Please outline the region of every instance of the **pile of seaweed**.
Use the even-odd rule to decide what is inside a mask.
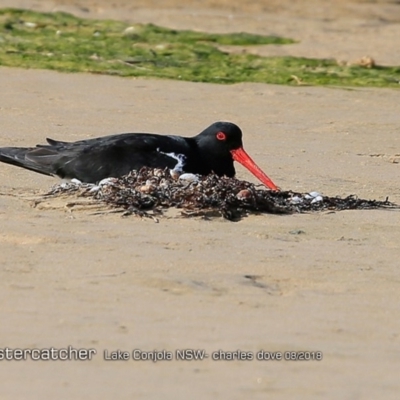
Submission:
[[[269,213],[274,214],[286,214],[325,211],[329,210],[334,211],[362,209],[399,209],[400,206],[388,201],[366,200],[351,195],[344,198],[323,196],[317,192],[303,193],[298,193],[291,191],[267,191],[263,185],[255,185],[249,182],[232,178],[222,177],[212,174],[205,177],[191,174],[179,174],[168,169],[151,169],[145,167],[138,171],[134,171],[120,178],[111,178],[105,179],[96,185],[83,183],[76,181],[55,186],[45,196],[53,196],[74,194],[80,197],[89,197],[116,210],[121,211],[125,215],[134,214],[143,217],[149,217],[157,220],[156,216],[162,216],[165,210],[173,207],[179,209],[182,216],[200,216],[207,217],[215,215],[219,215],[229,220],[238,220],[249,214]]]

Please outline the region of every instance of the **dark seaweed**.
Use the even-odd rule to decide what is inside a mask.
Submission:
[[[226,219],[234,221],[250,214],[259,214],[263,213],[278,214],[308,213],[312,212],[329,211],[379,209],[400,209],[399,205],[389,202],[388,198],[384,201],[359,199],[355,194],[344,198],[324,196],[317,198],[305,193],[298,193],[291,191],[275,191],[265,190],[264,186],[232,178],[222,177],[212,174],[190,182],[173,178],[169,170],[143,168],[139,171],[134,171],[120,178],[112,178],[108,183],[97,186],[90,184],[67,184],[55,186],[46,196],[52,196],[62,194],[76,194],[80,196],[91,197],[114,208],[124,211],[124,215],[134,214],[154,218],[155,215],[162,215],[164,210],[174,207],[181,211],[181,215],[186,217],[195,216],[209,217],[215,215],[221,215]]]

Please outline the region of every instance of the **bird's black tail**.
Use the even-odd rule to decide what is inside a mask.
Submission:
[[[54,174],[53,169],[49,163],[45,161],[44,156],[43,159],[44,162],[39,162],[36,160],[40,157],[29,157],[38,152],[38,148],[29,148],[7,147],[4,148],[0,148],[0,161],[5,163],[17,166],[46,175],[51,176]]]

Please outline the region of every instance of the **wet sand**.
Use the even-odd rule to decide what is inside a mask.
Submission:
[[[169,218],[156,223],[112,214],[93,215],[91,210],[71,210],[60,202],[34,207],[31,199],[49,189],[56,180],[4,164],[0,164],[0,308],[2,348],[93,348],[98,352],[92,361],[0,361],[2,380],[1,399],[71,398],[106,399],[116,393],[120,399],[142,398],[201,399],[205,398],[238,399],[290,398],[357,399],[378,398],[397,399],[400,386],[398,382],[400,330],[399,283],[400,212],[392,211],[357,211],[285,216],[251,216],[237,223],[220,220]],[[399,172],[400,164],[399,114],[400,92],[396,90],[291,87],[257,84],[219,85],[145,79],[134,79],[4,68],[0,69],[1,105],[0,146],[28,146],[44,142],[45,138],[75,140],[114,133],[140,131],[192,136],[216,120],[230,120],[243,128],[245,149],[280,187],[304,192],[314,190],[329,195],[356,194],[364,198],[386,199],[400,203]],[[323,25],[325,14],[296,13],[288,7],[258,2],[260,9],[228,9],[222,2],[206,2],[207,8],[197,8],[189,2],[178,8],[170,2],[162,8],[140,3],[137,10],[120,0],[112,10],[100,2],[14,2],[39,9],[63,8],[94,17],[107,15],[133,20],[154,21],[177,27],[217,30],[217,20],[220,30],[246,30],[267,33],[266,20],[271,20],[291,37],[309,32],[323,42],[325,28],[332,36],[337,29],[336,56],[362,57],[364,48],[352,54],[351,41],[377,51],[372,55],[383,63],[397,63],[396,43],[388,35],[399,29],[392,3],[363,4],[338,2],[330,21]],[[204,361],[104,361],[104,350],[152,350],[204,349],[210,356]],[[323,361],[212,361],[212,353],[219,350],[253,352],[322,351]],[[237,177],[256,182],[249,173],[237,165]],[[345,42],[341,39],[345,33],[355,40]],[[310,42],[307,51],[319,51]],[[327,39],[325,50],[335,43]]]

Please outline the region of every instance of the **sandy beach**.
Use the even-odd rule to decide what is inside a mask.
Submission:
[[[54,179],[1,163],[0,168],[0,349],[96,349],[93,360],[7,361],[0,352],[0,399],[107,399],[114,395],[121,399],[267,399],[397,399],[399,393],[400,305],[399,301],[400,211],[351,211],[282,216],[272,215],[250,216],[235,224],[219,218],[206,221],[202,219],[163,218],[160,223],[112,214],[95,215],[89,210],[67,207],[61,202],[49,201],[34,207],[33,199],[58,182]],[[136,79],[0,67],[0,146],[31,146],[51,138],[70,141],[123,132],[150,132],[193,136],[218,119],[235,122],[243,129],[245,149],[281,188],[303,192],[316,191],[328,195],[351,195],[400,203],[400,90],[356,89],[250,84],[221,85],[150,79]],[[154,22],[168,27],[222,32],[243,31],[287,36],[301,41],[297,45],[265,46],[251,50],[264,55],[287,54],[352,61],[369,54],[381,65],[400,65],[400,6],[396,1],[355,2],[246,1],[235,7],[227,1],[167,1],[160,7],[157,2],[116,0],[110,5],[103,0],[16,1],[0,1],[0,7],[17,6],[45,11],[60,10],[91,18],[112,18],[135,22]],[[256,360],[261,349],[269,357],[287,352],[322,352],[322,361]],[[173,353],[173,360],[134,360],[131,356],[134,349],[145,352],[164,351]],[[213,353],[218,352],[251,352],[253,360],[213,361]],[[176,351],[184,349],[204,350],[208,357],[200,361],[176,360]],[[130,360],[111,361],[104,358],[115,350],[128,351]],[[240,166],[236,166],[238,178],[255,182],[255,178]]]

